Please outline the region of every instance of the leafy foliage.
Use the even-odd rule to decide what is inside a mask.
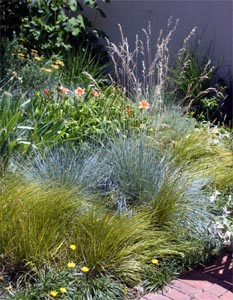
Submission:
[[[90,21],[82,14],[83,6],[79,1],[72,0],[68,1],[61,0],[56,1],[39,0],[41,1],[29,1],[29,14],[27,17],[23,18],[21,27],[20,38],[23,43],[30,43],[26,46],[35,47],[46,52],[56,52],[70,49],[76,37],[79,37],[79,42],[81,40],[90,41],[91,35],[95,37],[105,36],[104,33],[93,27]],[[100,12],[101,16],[105,16],[95,0],[90,1],[83,1],[83,4]],[[76,13],[75,17],[73,13]]]
[[[22,112],[20,109],[21,99],[14,100],[12,94],[8,93],[4,93],[0,102],[0,136],[1,134],[0,143],[0,171],[2,171],[8,163],[8,161],[12,154],[17,150],[21,150],[22,152],[28,148],[30,144],[27,138],[28,132],[31,128],[27,126],[24,126],[23,121]]]

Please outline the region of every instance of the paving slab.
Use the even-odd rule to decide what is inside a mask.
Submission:
[[[197,268],[188,272],[177,279],[171,281],[168,285],[164,287],[162,291],[149,294],[138,300],[233,300],[233,253],[231,252],[218,255],[215,259],[207,265],[202,267]]]

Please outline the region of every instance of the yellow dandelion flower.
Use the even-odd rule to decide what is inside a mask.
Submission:
[[[77,249],[77,246],[73,244],[69,246],[70,249],[74,251]]]
[[[52,64],[51,67],[55,69],[59,69],[59,66],[55,64]]]
[[[127,288],[123,288],[122,292],[123,290],[123,294],[127,294],[128,293],[128,289]]]
[[[47,68],[41,68],[41,71],[44,72],[51,73],[53,71],[51,69]]]
[[[13,288],[10,284],[10,286],[4,288],[5,291],[8,291],[12,289]]]
[[[75,268],[76,264],[72,262],[69,262],[67,265],[68,268]]]
[[[59,289],[62,294],[63,294],[67,293],[67,289],[62,287]]]
[[[89,272],[89,268],[85,266],[84,265],[81,269],[81,271],[85,273]]]
[[[52,297],[56,297],[58,293],[57,291],[53,290],[51,292],[50,290],[50,294]]]
[[[159,263],[160,262],[156,259],[153,259],[151,260],[152,264],[158,265]]]

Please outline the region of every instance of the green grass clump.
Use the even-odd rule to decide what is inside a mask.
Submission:
[[[81,204],[81,199],[73,198],[73,192],[59,188],[48,189],[45,185],[43,188],[34,182],[30,183],[26,183],[22,180],[13,178],[8,179],[2,178],[1,183],[1,187],[0,202],[1,206],[0,221],[0,251],[4,256],[6,261],[8,259],[14,263],[19,264],[25,264],[29,263],[36,264],[40,264],[45,261],[50,261],[54,259],[57,252],[64,242],[65,234],[71,225],[73,218],[75,212]]]
[[[74,220],[74,225],[72,230],[70,243],[76,243],[78,251],[74,253],[77,261],[87,265],[91,273],[107,273],[112,274],[118,278],[121,278],[124,282],[131,283],[140,281],[143,264],[148,263],[153,256],[161,249],[167,239],[163,232],[155,231],[151,225],[149,217],[142,214],[136,214],[132,216],[128,215],[117,215],[110,212],[104,212],[98,211],[95,207],[95,211],[91,210],[83,215]]]

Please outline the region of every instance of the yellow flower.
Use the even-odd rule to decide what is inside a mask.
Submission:
[[[74,251],[77,249],[77,246],[73,244],[69,246],[70,249]]]
[[[67,292],[66,288],[61,287],[60,289],[59,289],[62,294],[68,293]]]
[[[52,64],[51,67],[55,69],[59,69],[59,66],[55,64]]]
[[[4,281],[4,277],[2,276],[0,276],[0,281]]]
[[[84,265],[81,269],[81,271],[85,273],[89,272],[89,268],[85,266]]]
[[[123,288],[122,292],[123,290],[123,294],[127,294],[128,293],[128,289],[127,288]]]
[[[63,67],[64,67],[64,63],[62,61],[58,60],[56,60],[55,64],[59,65]]]
[[[20,52],[18,52],[18,57],[22,59],[25,57],[24,53]]]
[[[72,262],[69,262],[67,265],[68,268],[75,268],[76,264]]]
[[[50,290],[50,294],[52,297],[56,297],[58,293],[57,291],[53,290],[51,292]]]
[[[35,60],[40,61],[43,59],[37,55],[35,55],[34,58]]]
[[[53,72],[52,71],[52,70],[48,68],[41,68],[41,71],[49,73]]]
[[[160,262],[156,259],[153,259],[151,260],[152,264],[158,265],[159,263]]]
[[[38,51],[34,49],[31,49],[31,54],[38,54]]]
[[[12,289],[13,288],[10,284],[10,286],[4,288],[4,290],[8,291]]]

